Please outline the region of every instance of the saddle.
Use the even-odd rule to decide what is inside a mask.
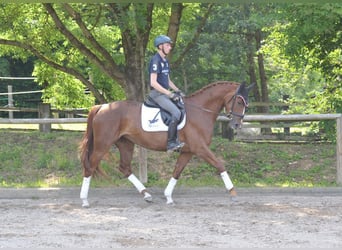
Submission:
[[[167,131],[169,125],[171,121],[171,114],[167,111],[161,108],[153,99],[148,96],[142,105],[141,114],[141,122],[143,130],[151,132],[163,131]],[[185,126],[186,116],[185,107],[182,98],[177,102],[175,103],[181,112],[181,118],[178,124],[177,129],[179,130]]]

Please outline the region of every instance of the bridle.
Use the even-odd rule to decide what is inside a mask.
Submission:
[[[243,96],[238,94],[234,94],[226,103],[225,101],[225,105],[226,107],[228,103],[232,102],[229,112],[225,114],[226,117],[231,120],[232,118],[233,120],[233,116],[236,116],[242,119],[244,118],[246,108],[248,107],[248,103],[247,102]],[[243,113],[241,114],[234,112],[234,109],[237,97],[238,98],[239,98],[243,101],[244,107]],[[226,99],[226,96],[223,98]]]
[[[245,112],[245,108],[248,107],[248,103],[247,102],[243,96],[236,93],[226,102],[225,101],[225,106],[232,101],[234,101],[233,102],[228,113],[224,114],[229,120],[232,120],[234,115],[235,116],[239,117],[242,119],[244,118]],[[235,102],[237,98],[239,98],[243,101],[244,105],[244,109],[243,114],[239,114],[235,112],[234,111]],[[193,107],[194,107],[206,112],[213,113],[214,113],[218,115],[220,114],[216,112],[209,109],[204,108],[190,103],[186,104]],[[227,94],[224,98],[224,100],[225,100],[228,95]]]

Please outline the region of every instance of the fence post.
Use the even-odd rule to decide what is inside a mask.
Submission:
[[[50,115],[51,111],[50,104],[46,103],[39,103],[38,106],[38,117],[41,118],[51,118]],[[51,132],[51,123],[48,123],[44,124],[39,124],[39,131],[42,132]]]
[[[12,85],[8,85],[8,107],[10,108],[14,107],[13,102],[13,93],[12,95],[13,90]],[[9,119],[13,119],[13,111],[10,110],[8,113],[9,115]]]
[[[146,183],[148,181],[147,170],[147,149],[142,147],[143,146],[138,146],[139,148],[139,178],[142,183]]]
[[[288,127],[284,127],[284,135],[290,135],[290,128]],[[286,102],[287,102],[290,96],[288,95],[283,95],[283,101]],[[283,107],[283,111],[287,111],[289,108],[289,106],[288,105],[284,105]]]
[[[342,114],[340,117],[336,119],[336,147],[337,173],[337,181],[336,179],[337,184],[342,185]]]
[[[234,138],[234,130],[229,126],[228,122],[220,122],[222,135],[222,138],[226,138],[230,141],[232,141]]]

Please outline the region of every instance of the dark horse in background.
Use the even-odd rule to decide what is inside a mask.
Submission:
[[[92,175],[98,170],[100,161],[114,144],[120,152],[120,162],[119,169],[144,197],[145,201],[152,201],[152,196],[133,173],[131,164],[135,143],[150,150],[166,151],[167,139],[167,132],[147,132],[142,129],[141,118],[142,103],[134,101],[119,101],[92,107],[88,115],[87,128],[80,146],[80,155],[83,168],[83,181],[80,194],[84,207],[89,206],[88,199],[88,193]],[[230,119],[229,125],[234,129],[241,128],[242,122],[248,102],[248,92],[253,85],[247,87],[245,83],[240,83],[225,81],[219,81],[210,84],[183,99],[186,112],[186,122],[184,127],[179,130],[179,139],[186,144],[180,151],[172,176],[164,192],[168,204],[173,204],[172,193],[183,170],[193,155],[196,155],[216,168],[222,179],[226,188],[232,197],[236,197],[236,192],[224,165],[209,148],[213,133],[214,125],[219,114],[225,108],[226,114]]]

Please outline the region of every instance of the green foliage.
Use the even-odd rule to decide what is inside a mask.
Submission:
[[[342,5],[329,3],[327,4],[297,5],[288,7],[287,18],[289,22],[284,31],[287,40],[282,47],[284,54],[295,63],[296,68],[303,68],[308,70],[304,76],[307,77],[306,82],[311,82],[312,85],[305,85],[308,94],[307,98],[312,98],[307,108],[307,112],[328,113],[341,112],[342,100],[342,83],[341,78],[342,72],[341,68],[342,58],[341,48],[342,40],[341,16],[342,10]],[[312,83],[317,83],[315,87]],[[312,78],[311,72],[314,73]]]
[[[47,16],[45,8],[40,4],[7,4],[1,6],[0,16],[2,27],[1,37],[10,40],[14,40],[23,44],[28,44],[36,49],[41,56],[61,67],[77,70],[86,77],[92,77],[95,86],[110,100],[122,99],[126,96],[123,90],[97,67],[89,61],[87,57],[58,31],[52,19]],[[37,59],[33,75],[37,77],[37,81],[45,90],[43,100],[49,102],[56,108],[74,108],[89,107],[94,104],[94,97],[85,91],[84,85],[72,75],[61,72],[41,61]],[[81,11],[83,20],[102,46],[109,51],[113,51],[112,55],[119,65],[123,65],[124,60],[123,52],[115,41],[119,41],[120,37],[119,29],[115,26],[107,25],[104,17],[106,12],[102,4],[76,4],[72,5],[76,11]],[[58,16],[61,20],[79,41],[90,48],[91,46],[74,21],[66,13],[64,8],[59,5],[55,5],[57,12],[63,13]],[[3,46],[0,51],[0,55],[8,55],[14,58],[20,58],[24,60],[32,55],[31,52],[17,47]],[[12,15],[12,13],[17,13],[17,15]],[[99,52],[93,50],[95,54]]]
[[[264,30],[269,33],[262,50],[265,55],[268,70],[271,77],[269,82],[270,90],[270,99],[281,101],[284,95],[290,96],[289,103],[290,108],[286,113],[302,113],[307,114],[330,113],[341,113],[342,109],[342,92],[341,47],[342,41],[341,34],[342,6],[339,4],[296,4],[294,5],[285,5],[283,10],[279,14],[277,23],[273,26],[265,27]],[[321,136],[333,141],[335,140],[336,130],[334,125],[335,121],[324,121],[312,125],[312,131],[319,131]]]
[[[37,77],[37,81],[43,86],[45,90],[43,94],[42,98],[44,102],[49,103],[54,107],[58,109],[68,108],[91,107],[94,102],[94,97],[91,95],[85,95],[85,90],[84,86],[81,82],[70,75],[61,72],[57,72],[52,68],[38,62],[36,64],[35,71],[32,73]],[[84,98],[79,98],[81,96]]]
[[[183,87],[190,93],[212,82],[219,80],[225,80],[242,81],[247,79],[245,67],[245,42],[241,37],[236,30],[235,19],[241,12],[237,6],[231,6],[228,4],[215,5],[211,14],[198,41],[185,57],[182,63],[183,67],[176,67],[177,71],[173,72],[176,82],[185,82],[186,86]],[[196,25],[200,20],[197,12],[193,12],[184,15],[190,19],[184,20],[184,27],[189,27],[184,33],[180,31],[177,47],[182,47],[186,45],[192,37]],[[207,8],[206,4],[201,4],[199,8]]]
[[[8,76],[10,71],[9,67],[10,67],[8,60],[5,58],[0,58],[0,76]]]
[[[290,113],[337,113],[341,112],[342,39],[341,23],[342,5],[337,3],[315,4],[285,4],[223,3],[215,4],[199,37],[184,55],[184,50],[192,41],[209,3],[184,3],[181,22],[171,62],[183,56],[183,60],[172,67],[172,77],[177,84],[189,94],[211,82],[218,80],[249,81],[248,68],[246,54],[250,45],[246,40],[246,36],[252,36],[256,30],[261,29],[263,37],[262,46],[255,54],[262,52],[267,75],[269,99],[272,103],[282,101],[284,95],[289,95]],[[83,53],[85,49],[89,50],[104,63],[104,56],[84,34],[74,18],[63,4],[52,4],[60,20],[78,41],[83,44],[84,48],[77,47],[59,31],[43,4],[1,4],[0,9],[0,39],[15,41],[29,45],[37,49],[42,57],[68,70],[63,73],[32,56],[28,49],[1,44],[0,55],[28,62],[34,60],[34,74],[40,87],[44,88],[43,100],[59,108],[88,107],[95,103],[95,98],[85,91],[86,87],[70,73],[74,70],[86,79],[90,79],[96,89],[108,100],[125,99],[126,91],[133,90],[121,85],[112,77],[105,73],[104,68]],[[146,23],[147,4],[115,4],[116,12],[106,4],[72,3],[71,7],[80,14],[84,25],[99,44],[110,56],[121,73],[133,65],[127,65],[127,49],[136,50],[139,42],[135,37]],[[149,41],[144,56],[137,50],[137,57],[144,57],[146,64],[155,51],[153,40],[156,35],[167,34],[172,5],[168,3],[155,3],[153,8],[152,29],[148,35]],[[335,133],[325,122],[318,125],[328,133]],[[0,63],[2,67],[0,74],[7,74],[8,68],[4,59]],[[129,30],[130,39],[123,41],[122,33]],[[259,67],[255,58],[256,72]],[[111,63],[107,62],[105,68]]]
[[[211,147],[217,156],[224,162],[233,182],[237,187],[246,186],[331,186],[336,185],[336,145],[331,143],[313,144],[278,144],[233,142],[219,138],[214,138]],[[19,186],[23,187],[81,185],[82,173],[81,165],[78,156],[78,146],[82,136],[81,132],[68,132],[54,131],[50,133],[42,133],[33,131],[0,130],[0,136],[7,142],[0,145],[0,186]],[[201,186],[223,186],[222,180],[215,168],[197,157],[193,157],[183,172],[178,185]],[[169,154],[161,152],[148,151],[148,181],[147,186],[160,186],[165,187],[171,176],[178,154]],[[119,154],[117,150],[112,150],[111,154],[101,162],[101,166],[108,175],[108,179],[100,178],[95,178],[91,185],[100,187],[117,186],[132,186],[119,170]],[[132,164],[133,170],[138,175],[138,165],[135,153]]]

